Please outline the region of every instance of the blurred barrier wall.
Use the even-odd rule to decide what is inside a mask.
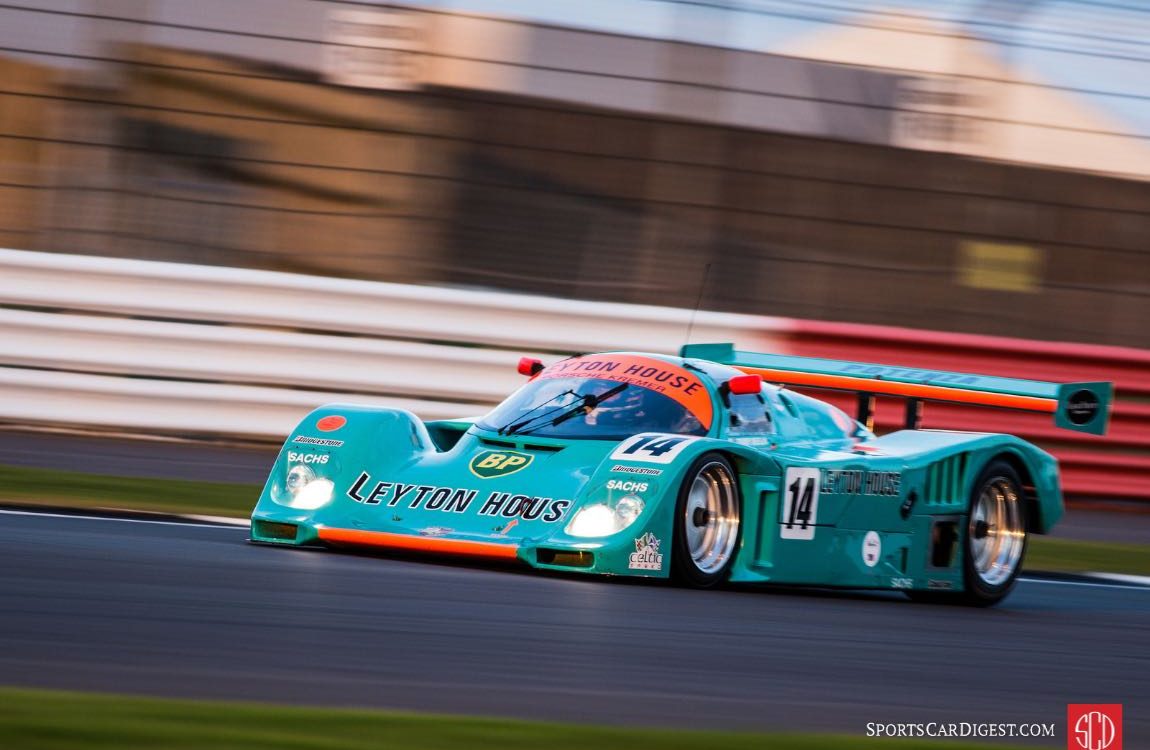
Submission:
[[[279,439],[313,407],[336,400],[405,407],[428,419],[481,415],[524,381],[515,371],[519,357],[529,353],[545,358],[591,350],[632,349],[671,353],[688,340],[735,340],[747,346],[774,349],[788,322],[762,317],[645,306],[587,302],[488,292],[431,288],[240,269],[8,250],[0,250],[0,383],[4,384],[0,418],[10,423]]]
[[[0,22],[0,243],[39,250],[278,270],[403,283],[459,285],[612,302],[683,306],[702,294],[704,307],[748,314],[829,319],[1068,341],[1150,347],[1150,136],[1127,132],[1093,113],[1083,90],[1023,79],[972,37],[922,27],[891,31],[882,19],[843,25],[845,30],[881,32],[881,42],[835,38],[778,55],[440,11],[371,8],[363,4],[305,0],[202,0],[198,3],[79,1],[5,4]],[[851,62],[850,50],[867,50],[866,65],[830,64],[811,57]]]
[[[1060,458],[1068,495],[1150,500],[1150,352],[1116,347],[1074,347],[1021,340],[687,310],[301,276],[292,274],[0,249],[0,420],[9,424],[278,440],[313,407],[332,400],[407,408],[427,419],[480,415],[524,381],[514,370],[518,357],[527,353],[551,361],[570,352],[628,349],[673,353],[684,341],[732,341],[747,349],[1057,381],[1115,380],[1119,391],[1110,435],[1104,438],[1060,431],[1042,416],[927,403],[924,426],[1015,433],[1041,444]],[[880,432],[899,428],[903,406],[880,401],[877,415]],[[853,412],[850,397],[815,392]]]
[[[927,402],[924,407],[923,427],[1013,433],[1037,443],[1058,456],[1066,492],[1080,497],[1150,499],[1150,351],[1119,347],[1074,345],[876,326],[799,320],[791,321],[785,343],[792,354],[894,364],[911,367],[1063,382],[1113,381],[1117,392],[1107,436],[1072,433],[1055,427],[1049,416]],[[883,432],[899,429],[903,422],[903,403],[880,398],[876,408],[876,430]],[[853,397],[815,393],[853,414],[856,405]]]

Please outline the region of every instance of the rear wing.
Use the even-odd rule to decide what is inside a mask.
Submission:
[[[789,385],[856,392],[859,396],[859,421],[871,426],[875,394],[907,398],[907,427],[914,430],[920,425],[922,401],[960,403],[1052,414],[1057,427],[1098,435],[1105,435],[1114,385],[1108,382],[1056,383],[816,358],[735,351],[733,343],[684,345],[680,353],[684,358],[695,358],[732,366],[745,372],[762,376],[765,381]]]

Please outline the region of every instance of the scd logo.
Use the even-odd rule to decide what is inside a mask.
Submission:
[[[1122,750],[1122,704],[1068,704],[1068,750]]]

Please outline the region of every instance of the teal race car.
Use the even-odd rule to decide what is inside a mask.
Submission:
[[[285,442],[252,516],[251,541],[275,545],[374,548],[509,561],[545,570],[672,579],[689,586],[708,587],[725,581],[903,590],[915,598],[993,605],[1010,591],[1022,566],[1029,533],[1047,533],[1063,513],[1057,461],[1038,447],[1011,435],[919,429],[923,401],[946,401],[1050,413],[1060,427],[1097,434],[1105,432],[1112,393],[1111,383],[1059,384],[820,359],[740,352],[729,344],[686,345],[677,357],[626,351],[575,356],[547,366],[525,358],[518,368],[530,380],[483,418],[423,422],[405,410],[334,404],[307,415]],[[875,395],[906,398],[906,428],[878,437],[870,427]],[[858,393],[859,412],[855,416],[785,386],[846,390]]]

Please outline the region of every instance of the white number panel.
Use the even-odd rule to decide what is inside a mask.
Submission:
[[[817,520],[820,482],[820,471],[816,468],[788,467],[783,487],[783,500],[780,519],[780,537],[785,539],[814,540]]]
[[[634,436],[621,443],[611,455],[612,459],[647,463],[666,464],[672,463],[695,438],[686,436],[657,433],[644,433]]]

